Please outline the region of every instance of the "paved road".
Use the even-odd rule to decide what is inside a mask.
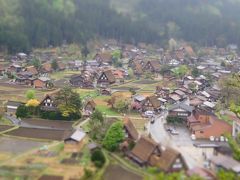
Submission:
[[[194,147],[190,137],[187,130],[186,129],[181,131],[180,134],[175,136],[171,135],[165,130],[164,125],[166,122],[167,113],[164,113],[159,116],[157,116],[156,115],[154,124],[148,123],[148,130],[152,138],[157,142],[166,147],[171,147],[177,150],[181,153],[185,160],[189,168],[192,168],[198,166],[202,166],[202,168],[204,164],[204,160],[202,155],[203,151],[205,153],[211,154],[212,152],[211,150],[207,150],[207,149],[203,150],[199,148]]]

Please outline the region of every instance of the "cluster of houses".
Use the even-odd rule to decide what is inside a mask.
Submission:
[[[162,171],[167,173],[183,171],[186,172],[186,175],[189,176],[197,175],[205,179],[216,179],[215,173],[221,168],[230,171],[232,171],[239,175],[240,173],[240,163],[232,158],[232,151],[229,147],[225,146],[215,146],[212,156],[207,159],[208,164],[208,168],[195,167],[190,169],[189,168],[184,158],[179,151],[170,147],[165,147],[146,136],[139,134],[131,120],[127,117],[123,120],[124,124],[125,140],[120,146],[121,149],[127,157],[135,163],[142,167],[150,166],[152,167],[156,167]],[[129,146],[133,143],[134,145],[133,147]]]

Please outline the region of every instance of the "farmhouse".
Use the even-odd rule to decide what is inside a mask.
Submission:
[[[157,96],[149,96],[151,97],[147,97],[144,103],[142,109],[143,107],[143,111],[156,111],[156,112],[160,110],[161,106],[161,103]]]
[[[97,81],[98,85],[101,87],[106,87],[114,83],[115,83],[115,78],[111,70],[106,70],[108,71],[103,71],[100,75]]]
[[[45,88],[49,88],[50,84],[51,83],[50,78],[46,77],[40,77],[38,78],[33,80],[33,84],[34,88],[40,88],[44,89]]]
[[[153,73],[159,73],[161,69],[161,67],[160,62],[156,60],[151,60],[153,61],[148,61],[143,68],[144,71],[147,71]]]
[[[135,127],[131,120],[127,117],[125,117],[123,121],[124,124],[125,136],[128,142],[129,140],[132,141],[137,141],[139,139],[139,135],[138,132]]]
[[[57,109],[57,104],[55,98],[56,97],[56,93],[52,94],[47,94],[40,103],[40,109],[46,111],[56,111]]]

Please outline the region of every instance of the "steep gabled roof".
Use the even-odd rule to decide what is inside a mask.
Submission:
[[[158,156],[152,156],[150,160],[150,164],[153,166],[156,166],[162,170],[166,172],[168,172],[171,168],[179,156],[181,156],[181,154],[177,151],[169,147],[167,148],[163,151],[161,153],[160,157]]]
[[[151,139],[146,137],[144,137],[142,136],[138,141],[132,151],[131,150],[131,155],[135,157],[141,161],[144,162],[150,161],[149,160],[151,156],[158,147],[158,144]]]
[[[146,100],[149,100],[151,104],[152,104],[154,108],[159,108],[161,106],[160,99],[159,101],[157,96],[149,96],[151,97],[147,97]]]
[[[134,140],[138,140],[139,136],[138,132],[135,127],[131,120],[127,117],[125,117],[124,120],[124,127],[125,127],[127,131]]]

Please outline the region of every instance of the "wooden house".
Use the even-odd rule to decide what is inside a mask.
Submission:
[[[159,111],[161,107],[161,103],[157,96],[149,96],[151,97],[147,97],[142,107],[143,111],[154,111],[158,112]]]
[[[148,72],[155,73],[160,73],[161,67],[160,62],[156,60],[151,60],[153,61],[149,61],[144,65],[143,70]]]
[[[232,132],[232,126],[230,125],[226,122],[218,119],[215,115],[210,112],[203,109],[196,109],[193,113],[192,115],[187,118],[187,124],[192,134],[195,135],[196,139],[202,139],[219,138],[222,136],[224,136],[226,134],[231,134]]]
[[[103,71],[100,75],[97,81],[97,84],[101,87],[107,87],[112,84],[116,82],[114,81],[116,81],[114,76],[111,70],[106,70],[108,71]]]
[[[39,88],[43,89],[48,88],[50,87],[51,81],[49,78],[45,77],[40,77],[38,78],[33,80],[33,84],[34,88]]]
[[[193,110],[194,110],[194,107],[187,105],[183,103],[179,103],[175,104],[169,107],[168,110],[168,116],[171,117],[176,117],[180,118],[187,119],[187,117],[191,115]]]
[[[57,103],[55,98],[57,94],[55,93],[53,94],[48,94],[44,97],[40,103],[40,105],[39,105],[41,110],[46,111],[57,111]]]
[[[82,148],[84,144],[84,138],[86,137],[86,133],[80,130],[76,130],[76,131],[72,133],[72,131],[68,132],[65,133],[64,142],[64,151],[68,153],[76,153],[80,152],[80,151]]]

